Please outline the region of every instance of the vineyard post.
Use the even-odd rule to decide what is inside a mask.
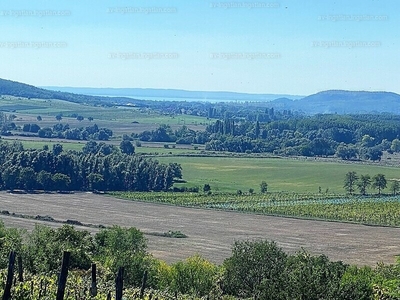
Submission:
[[[18,259],[18,278],[19,282],[23,282],[24,281],[23,278],[23,271],[22,258],[19,254]]]
[[[64,296],[64,293],[68,275],[68,269],[70,254],[70,252],[66,251],[64,251],[63,256],[61,271],[58,282],[58,288],[57,293],[56,300],[63,300]]]
[[[147,277],[148,273],[146,269],[143,275],[141,288],[140,293],[140,298],[143,299],[144,293],[146,286]]]
[[[1,299],[6,300],[12,299],[11,298],[11,289],[13,278],[13,274],[15,259],[15,252],[13,251],[10,252],[9,260],[8,271],[6,285],[4,291],[3,298]]]
[[[91,270],[91,274],[92,280],[90,290],[90,295],[94,297],[95,296],[97,295],[97,288],[96,271],[96,264],[93,263],[92,266]]]
[[[123,290],[123,281],[124,271],[124,267],[120,267],[118,271],[118,274],[116,278],[116,300],[122,300]]]

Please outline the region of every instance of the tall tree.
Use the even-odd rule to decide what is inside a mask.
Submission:
[[[261,193],[266,193],[268,189],[268,185],[266,181],[262,181],[260,185],[260,189]]]
[[[119,146],[121,151],[121,152],[129,155],[134,154],[135,150],[135,148],[132,143],[132,142],[128,140],[122,140]]]
[[[400,185],[399,181],[395,180],[393,181],[392,182],[390,186],[390,190],[393,194],[394,195],[398,194],[397,193],[400,189]]]
[[[357,185],[361,194],[364,195],[366,194],[366,190],[371,184],[371,179],[370,175],[366,174],[367,175],[361,175],[360,178],[359,182],[357,182]]]
[[[344,187],[349,194],[353,194],[356,183],[358,179],[357,173],[355,171],[351,171],[347,173],[346,172],[344,183]]]
[[[381,194],[381,190],[385,189],[387,186],[387,181],[384,174],[376,174],[372,179],[372,186],[374,189],[378,189],[378,193],[379,195]]]

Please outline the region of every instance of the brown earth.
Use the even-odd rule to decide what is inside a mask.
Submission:
[[[0,211],[7,211],[31,216],[48,215],[58,220],[77,220],[83,223],[100,224],[109,226],[114,224],[129,227],[133,226],[147,233],[162,233],[171,230],[180,231],[189,237],[181,239],[145,235],[148,239],[149,251],[156,257],[169,262],[175,262],[186,258],[197,253],[215,263],[220,263],[231,254],[231,246],[235,240],[252,239],[264,239],[273,240],[287,252],[292,253],[303,248],[314,254],[325,254],[332,260],[341,260],[347,263],[374,266],[377,262],[394,263],[396,255],[400,255],[400,228],[378,227],[342,223],[305,220],[210,210],[185,208],[172,206],[129,201],[91,193],[59,194],[11,194],[0,191]],[[35,223],[40,223],[58,227],[63,224],[0,215],[5,225],[32,229]],[[93,232],[98,229],[78,226],[77,229],[86,229]]]

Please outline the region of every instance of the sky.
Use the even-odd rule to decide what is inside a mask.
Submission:
[[[334,89],[400,92],[400,36],[397,31],[400,26],[400,2],[396,0],[283,0],[249,1],[161,0],[2,0],[0,4],[0,78],[18,81],[38,86],[47,86],[180,89],[202,91],[231,91],[235,92],[307,95],[325,90]]]

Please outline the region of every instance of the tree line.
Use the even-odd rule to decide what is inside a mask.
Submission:
[[[170,265],[153,257],[147,250],[147,243],[143,233],[135,228],[124,228],[117,226],[102,229],[92,236],[88,231],[78,231],[68,224],[56,229],[37,224],[31,232],[6,227],[0,222],[0,268],[5,269],[9,250],[15,250],[22,258],[26,270],[32,274],[51,274],[59,270],[62,252],[67,250],[71,253],[68,268],[78,270],[88,270],[95,261],[102,276],[113,278],[119,267],[124,267],[124,286],[129,287],[141,287],[143,275],[146,272],[146,286],[157,290],[170,292],[175,300],[178,295],[185,295],[193,299],[263,299],[329,299],[342,300],[399,299],[400,295],[398,288],[400,281],[400,261],[393,265],[378,264],[375,268],[351,266],[340,261],[331,261],[326,255],[312,255],[304,250],[291,254],[285,253],[275,242],[266,240],[251,240],[237,241],[233,244],[231,255],[220,265],[216,265],[197,255],[188,258]],[[28,285],[27,292],[31,289]]]
[[[102,143],[98,144],[93,141],[85,146],[82,151],[63,151],[62,145],[56,143],[51,150],[47,148],[40,150],[24,149],[20,142],[9,143],[1,141],[0,146],[0,188],[12,190],[17,189],[31,190],[40,189],[48,191],[53,190],[81,190],[158,191],[170,190],[175,179],[182,178],[182,170],[180,165],[175,163],[163,164],[151,159],[124,153],[118,149]]]
[[[372,177],[368,174],[364,174],[359,176],[356,171],[349,171],[345,176],[344,183],[344,187],[346,191],[350,194],[354,194],[355,190],[358,189],[361,195],[366,195],[368,187],[378,190],[378,195],[381,195],[382,191],[387,187],[388,181],[384,174],[377,174]],[[396,180],[392,180],[389,188],[392,194],[396,195],[400,189],[400,182]]]
[[[41,127],[35,123],[28,123],[23,125],[22,130],[23,132],[36,134],[42,138],[56,138],[74,140],[101,140],[106,141],[110,139],[113,135],[113,131],[111,129],[103,127],[104,128],[99,128],[97,124],[92,125],[84,127],[70,128],[69,124],[58,123],[50,127]]]
[[[160,142],[174,142],[178,144],[205,144],[206,150],[248,153],[260,153],[265,152],[279,155],[324,156],[334,156],[346,160],[360,159],[367,160],[380,160],[384,151],[393,152],[400,152],[400,117],[391,115],[323,115],[307,116],[292,115],[284,119],[270,119],[266,121],[249,121],[234,117],[217,120],[212,124],[207,126],[205,131],[196,131],[185,126],[173,131],[169,125],[162,125],[155,130],[147,131],[137,134],[131,134],[131,138],[143,141]]]

